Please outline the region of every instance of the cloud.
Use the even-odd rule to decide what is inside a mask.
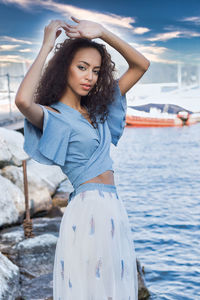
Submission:
[[[149,59],[150,61],[160,63],[172,64],[176,64],[180,62],[176,60],[172,60],[160,57],[155,54],[146,52],[143,52],[143,55]]]
[[[180,30],[178,31],[174,31],[163,33],[161,33],[157,34],[153,37],[148,38],[147,40],[152,41],[165,41],[176,38],[184,38],[199,37],[200,35],[200,33],[199,32],[184,30]]]
[[[161,47],[157,46],[154,44],[148,46],[144,45],[138,45],[137,48],[139,51],[143,52],[143,51],[154,54],[159,55],[167,52],[168,50],[169,52],[169,49],[165,47]]]
[[[26,0],[0,0],[0,2],[4,3],[5,4],[15,4],[22,7],[27,8],[28,8],[32,1]]]
[[[19,50],[19,52],[23,53],[27,53],[32,52],[32,50],[28,48],[24,49]]]
[[[115,25],[126,28],[133,28],[133,26],[129,23],[135,23],[135,19],[131,17],[122,17],[118,15],[114,14],[109,14],[102,13],[95,11],[79,8],[71,5],[63,4],[54,2],[50,0],[46,0],[48,1],[39,1],[42,6],[54,11],[58,12],[64,16],[74,16],[78,18],[79,19],[85,19],[85,16],[87,16],[87,20],[95,21],[97,20],[101,20],[101,23],[105,23],[113,25]]]
[[[89,9],[78,8],[78,7],[66,4],[54,2],[53,0],[37,0],[39,1],[31,0],[3,0],[4,5],[5,4],[15,4],[22,7],[24,9],[29,9],[30,7],[37,6],[60,13],[61,15],[65,17],[76,16],[76,17],[81,19],[85,19],[85,16],[87,16],[87,20],[93,20],[91,21],[101,20],[101,23],[105,24],[104,23],[132,29],[133,27],[130,23],[135,23],[135,19],[132,17],[122,17],[118,15],[109,13],[101,13],[97,11],[87,10]]]
[[[20,46],[21,45],[0,45],[0,51],[12,51],[16,48]]]
[[[150,31],[150,29],[145,27],[136,27],[133,29],[133,33],[141,35],[139,34],[143,34]]]
[[[191,22],[197,25],[200,25],[200,17],[198,16],[195,16],[191,17],[184,18],[180,21],[188,22]]]
[[[2,42],[6,41],[7,42],[19,43],[23,44],[27,44],[31,45],[34,44],[30,41],[19,39],[13,37],[7,36],[0,36],[0,41]]]
[[[131,47],[132,46],[140,52],[148,59],[153,62],[167,63],[171,64],[175,64],[179,61],[175,60],[173,60],[162,57],[162,55],[166,55],[172,51],[165,47],[160,47],[155,45],[157,44],[154,43],[150,45],[145,45],[134,43],[130,43]]]
[[[175,32],[171,32],[163,33],[155,35],[155,37],[148,38],[149,41],[166,41],[170,39],[177,38],[181,37],[180,36],[180,32],[178,31],[173,31]]]
[[[32,60],[28,59],[25,58],[18,55],[3,55],[1,56],[0,57],[0,62],[7,63],[7,62],[12,63],[17,63],[28,62],[28,63],[30,62],[31,64]]]

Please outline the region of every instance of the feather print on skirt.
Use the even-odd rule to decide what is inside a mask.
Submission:
[[[56,247],[53,275],[53,300],[138,300],[138,284],[135,249],[127,213],[122,201],[118,196],[114,186],[102,184],[90,184],[86,183],[83,191],[76,194],[68,204],[66,208],[61,221],[59,235]],[[109,186],[113,187],[109,190]]]
[[[111,217],[111,233],[113,239],[114,233],[114,221]]]
[[[61,266],[61,277],[64,281],[64,260],[60,260]]]
[[[94,234],[95,230],[95,228],[94,219],[92,215],[90,222],[91,227],[90,230],[90,234]]]

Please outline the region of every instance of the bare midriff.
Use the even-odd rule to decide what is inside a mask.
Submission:
[[[106,184],[115,185],[114,181],[114,177],[113,172],[112,170],[108,170],[103,173],[85,182],[81,184],[80,185],[91,182],[96,183],[101,183]]]

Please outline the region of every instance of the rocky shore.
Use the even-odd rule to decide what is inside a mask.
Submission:
[[[53,267],[55,251],[61,221],[66,205],[67,207],[69,193],[73,190],[66,176],[58,166],[52,166],[42,165],[29,158],[23,150],[23,146],[24,138],[22,133],[4,128],[0,128],[0,300],[10,300],[53,299],[52,294]],[[25,238],[23,225],[25,217],[25,203],[22,161],[26,160],[28,184],[28,194],[33,237],[29,238]],[[147,299],[149,296],[149,292],[145,285],[144,270],[139,261],[137,260],[139,287],[139,299]],[[66,190],[66,186],[70,188]]]

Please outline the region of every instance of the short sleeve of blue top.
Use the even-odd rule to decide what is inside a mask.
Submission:
[[[39,104],[42,108],[44,113],[43,126],[43,131],[34,125],[26,118],[24,120],[24,146],[23,148],[28,155],[39,163],[50,165],[58,165],[66,175],[75,189],[82,183],[95,177],[101,174],[107,170],[113,170],[113,161],[110,156],[110,146],[111,142],[116,146],[124,130],[125,124],[127,105],[126,95],[122,96],[119,87],[118,80],[116,80],[114,95],[114,102],[108,105],[109,112],[107,120],[103,123],[98,122],[98,127],[96,130],[85,117],[77,110],[59,101],[49,106],[55,108],[58,112],[52,111]]]

